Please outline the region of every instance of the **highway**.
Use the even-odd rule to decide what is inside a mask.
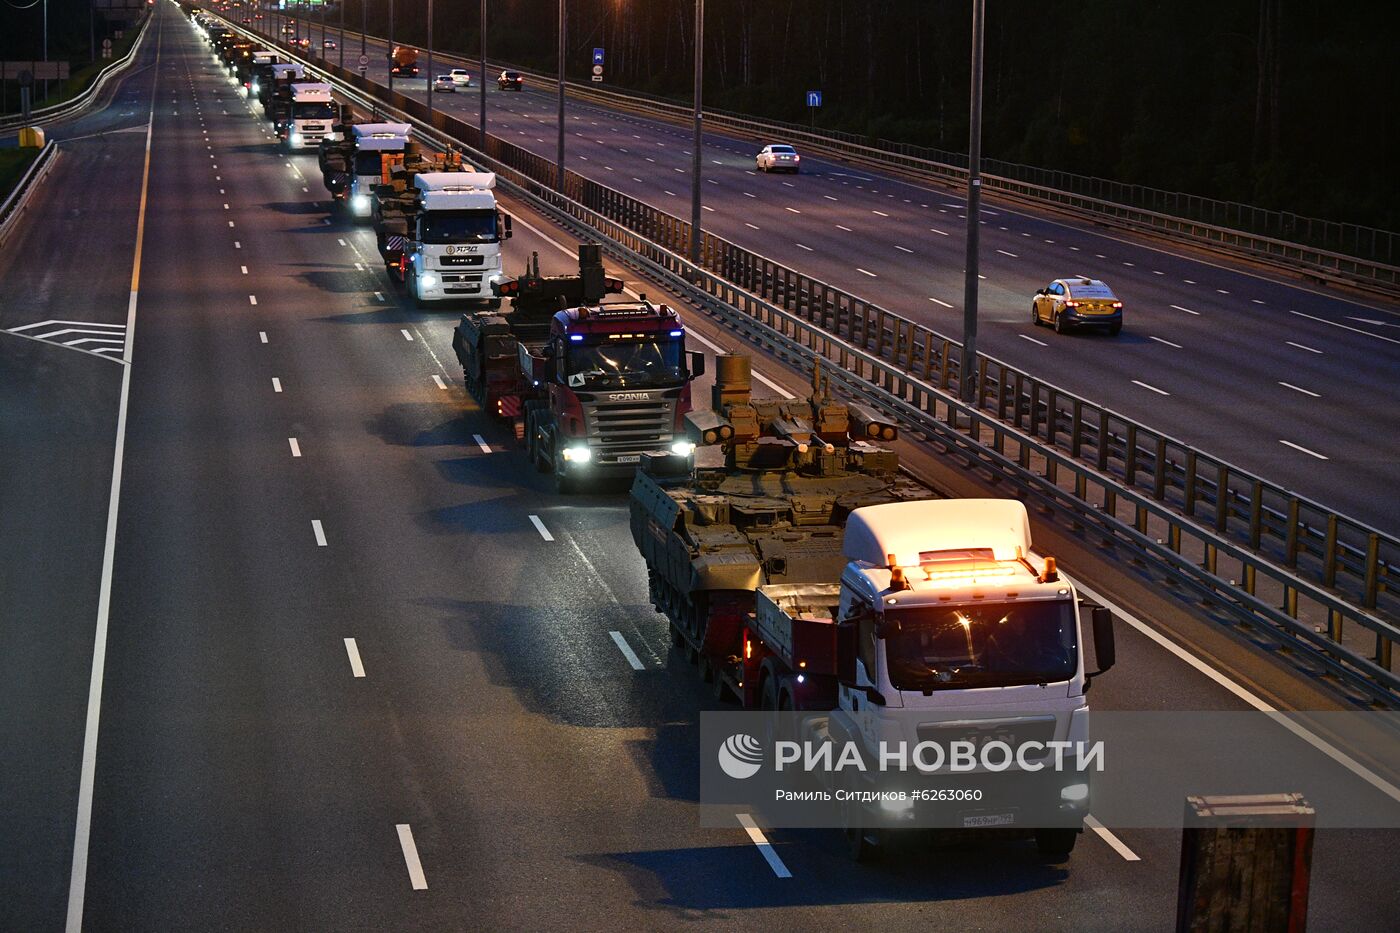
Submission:
[[[1391,534],[1400,531],[1400,499],[1393,495],[1395,446],[1379,440],[1400,436],[1400,308],[1385,300],[1312,285],[1267,269],[1078,220],[985,198],[980,253],[980,350]],[[962,332],[965,212],[959,191],[915,183],[806,154],[800,176],[756,174],[756,142],[707,131],[704,150],[703,223],[714,234],[957,338]],[[691,130],[684,127],[570,100],[565,154],[568,168],[682,218],[690,217]],[[1106,279],[1125,303],[1125,329],[1116,339],[1093,333],[1059,335],[1030,322],[1030,298],[1054,279],[1079,274]],[[503,92],[488,81],[488,132],[552,160],[558,151],[556,85]],[[434,106],[477,122],[479,87],[432,95]],[[367,78],[388,82],[385,44],[370,37]],[[347,30],[343,49],[347,67],[357,68],[360,36]],[[435,71],[463,65],[476,77],[479,62],[435,55]],[[423,98],[425,78],[394,81],[395,90]],[[314,48],[321,43],[320,26],[309,19]]]
[[[372,232],[331,215],[313,155],[283,155],[174,5],[160,3],[139,63],[107,109],[53,130],[64,154],[0,261],[0,335],[0,388],[1,619],[0,737],[7,752],[0,779],[0,929],[59,930],[72,909],[88,930],[792,929],[889,928],[1168,930],[1175,910],[1180,834],[1162,830],[1087,832],[1067,865],[1045,864],[1028,844],[994,841],[931,847],[892,864],[852,865],[837,831],[770,831],[759,846],[746,831],[700,829],[696,805],[698,712],[719,707],[685,661],[671,652],[664,618],[653,611],[618,489],[562,498],[463,391],[449,341],[455,314],[416,311],[380,270]],[[1343,700],[1206,620],[1199,607],[1120,567],[1064,528],[1037,523],[1036,537],[1136,616],[1118,627],[1118,668],[1095,685],[1093,706],[1106,709],[1344,708]],[[1321,832],[1313,855],[1312,929],[1384,929],[1394,922],[1395,832]],[[507,269],[537,250],[546,272],[567,272],[575,243],[519,203],[505,202],[516,220]],[[84,352],[32,324],[69,318],[121,333],[122,353]],[[90,836],[82,810],[85,722],[101,722],[91,766]],[[756,365],[770,391],[800,393],[803,377],[762,358]],[[693,313],[686,322],[700,348],[732,347],[734,338]],[[957,491],[972,480],[911,448],[911,462]],[[109,503],[115,436],[122,455],[118,498]],[[95,707],[88,703],[94,649],[103,660]],[[49,259],[91,250],[94,262],[71,265]],[[114,521],[109,575],[104,575],[104,530]],[[74,841],[85,875],[70,891]],[[667,301],[664,291],[629,277],[629,286]]]

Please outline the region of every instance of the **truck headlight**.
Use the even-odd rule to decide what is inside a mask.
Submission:
[[[879,806],[881,811],[888,815],[899,818],[912,818],[914,809],[914,801],[911,796],[906,795],[901,798],[895,798],[885,797],[881,799]]]
[[[371,209],[371,202],[369,196],[365,194],[356,194],[351,199],[351,207],[353,212],[357,215],[365,216],[369,214]]]
[[[303,136],[297,132],[291,133],[289,138],[291,147],[295,148],[299,148],[303,146],[304,142]]]
[[[592,452],[590,448],[586,446],[577,446],[573,447],[568,447],[563,450],[563,456],[565,461],[575,463],[586,463],[590,461],[592,457]]]
[[[1068,803],[1081,803],[1087,800],[1089,796],[1089,785],[1086,783],[1077,783],[1063,787],[1061,791],[1061,801]]]
[[[260,86],[258,82],[254,81],[251,85],[251,94],[256,95],[260,93]]]
[[[435,288],[439,283],[438,276],[431,272],[424,272],[420,277],[420,286],[427,289]]]
[[[689,457],[695,449],[695,444],[687,440],[680,440],[675,442],[671,446],[671,453],[678,456]]]

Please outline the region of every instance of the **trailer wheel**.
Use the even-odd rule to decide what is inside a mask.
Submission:
[[[1038,851],[1044,857],[1053,861],[1063,861],[1068,859],[1078,839],[1079,832],[1070,828],[1056,828],[1052,829],[1035,829],[1035,839]]]

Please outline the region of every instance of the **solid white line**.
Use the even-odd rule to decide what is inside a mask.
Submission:
[[[1330,458],[1307,448],[1286,440],[1280,440],[1280,443],[1291,448],[1299,451],[1323,461],[1329,460]]]
[[[275,393],[281,393],[283,390],[280,378],[276,377],[272,377],[272,384]]]
[[[412,885],[413,890],[424,890],[428,887],[411,829],[410,824],[396,824],[397,833]]]
[[[479,434],[474,434],[473,438],[482,452],[488,454],[492,453],[492,449],[484,438]]]
[[[365,672],[355,639],[352,637],[345,637],[344,642],[352,671],[352,675],[357,678],[365,678]]]
[[[1086,815],[1084,822],[1091,829],[1101,838],[1118,854],[1126,861],[1141,861],[1140,857],[1092,815]]]
[[[1018,336],[1031,342],[1043,347],[1048,346],[1048,344],[1028,335],[1022,334],[1018,334]]]
[[[1368,336],[1394,344],[1400,344],[1400,340],[1394,339],[1339,323],[1299,312],[1295,310],[1289,310],[1289,313],[1360,334]]]
[[[261,343],[266,344],[268,343],[268,337],[265,331],[259,331],[259,338]]]
[[[1137,380],[1132,380],[1133,383],[1139,386],[1164,396],[1169,396],[1170,393],[1145,383]]]
[[[1170,341],[1155,336],[1149,335],[1149,339],[1154,341],[1174,348],[1181,349],[1182,345],[1174,343]]]
[[[412,342],[414,338],[411,333],[406,329],[401,329],[401,333],[406,341]]]
[[[943,307],[951,309],[955,306],[939,299],[933,297],[929,297],[929,300]]]
[[[1172,308],[1190,314],[1197,316],[1200,316],[1200,312],[1195,311],[1184,307],[1172,304],[1168,306]]]
[[[321,520],[312,520],[312,525],[313,531],[317,545],[321,547],[327,547],[327,541]]]
[[[448,387],[442,377],[433,373],[432,378],[439,388],[446,390]]]
[[[532,514],[527,517],[545,541],[550,542],[554,541],[554,538],[538,516]]]
[[[630,665],[635,670],[644,670],[644,665],[627,642],[621,632],[617,631],[610,631],[609,633],[612,639]]]
[[[1304,389],[1286,382],[1280,381],[1278,384],[1282,386],[1315,398],[1321,398],[1320,394]]]
[[[296,458],[300,458],[302,455],[298,439],[295,437],[289,437],[288,439],[292,457]]]
[[[1097,592],[1078,579],[1072,579],[1074,586],[1093,601],[1110,609],[1118,618],[1256,710],[1267,713],[1273,721],[1337,762],[1395,801],[1400,802],[1400,788],[1382,778],[1333,745],[1302,726],[1252,692],[1212,667],[1129,612]]]
[[[1312,353],[1322,355],[1323,351],[1290,341],[1285,341],[1286,344]]]
[[[81,933],[84,907],[99,726],[111,601],[111,595],[130,388],[131,366],[149,186],[155,106],[153,86],[153,97],[148,120],[125,334],[122,374],[101,573],[82,753],[65,928],[68,933]],[[157,75],[160,61],[160,35],[158,31],[156,58]]]
[[[737,814],[737,819],[744,828],[751,841],[758,849],[774,873],[779,878],[792,878],[791,873],[776,852],[762,831],[748,813]]]

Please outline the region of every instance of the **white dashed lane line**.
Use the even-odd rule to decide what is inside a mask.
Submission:
[[[1131,380],[1134,384],[1163,396],[1168,396],[1171,394],[1166,391],[1138,380]]]
[[[1199,312],[1180,306],[1172,304],[1168,307],[1196,316],[1201,316]]]
[[[1040,346],[1044,347],[1049,346],[1045,342],[1025,334],[1018,334],[1018,336]]]
[[[1320,394],[1297,386],[1289,383],[1280,381],[1278,384],[1281,386],[1308,396],[1315,398],[1321,398]]]
[[[1182,345],[1174,343],[1170,341],[1155,336],[1149,335],[1149,339],[1154,341],[1177,349],[1181,349]]]
[[[1296,348],[1301,349],[1314,354],[1323,355],[1323,351],[1304,345],[1290,341],[1284,341],[1288,345]]]
[[[544,525],[542,521],[537,515],[532,514],[528,516],[531,523],[546,542],[551,542],[555,540],[553,536]]]
[[[353,677],[358,678],[365,678],[365,672],[355,638],[349,637],[345,637],[344,643],[351,668]]]
[[[644,670],[644,665],[628,643],[620,631],[610,631],[609,635],[617,646],[619,650],[632,668],[637,671]]]
[[[1290,448],[1301,452],[1320,460],[1326,461],[1331,458],[1292,442],[1285,440],[1280,440],[1280,443]]]

